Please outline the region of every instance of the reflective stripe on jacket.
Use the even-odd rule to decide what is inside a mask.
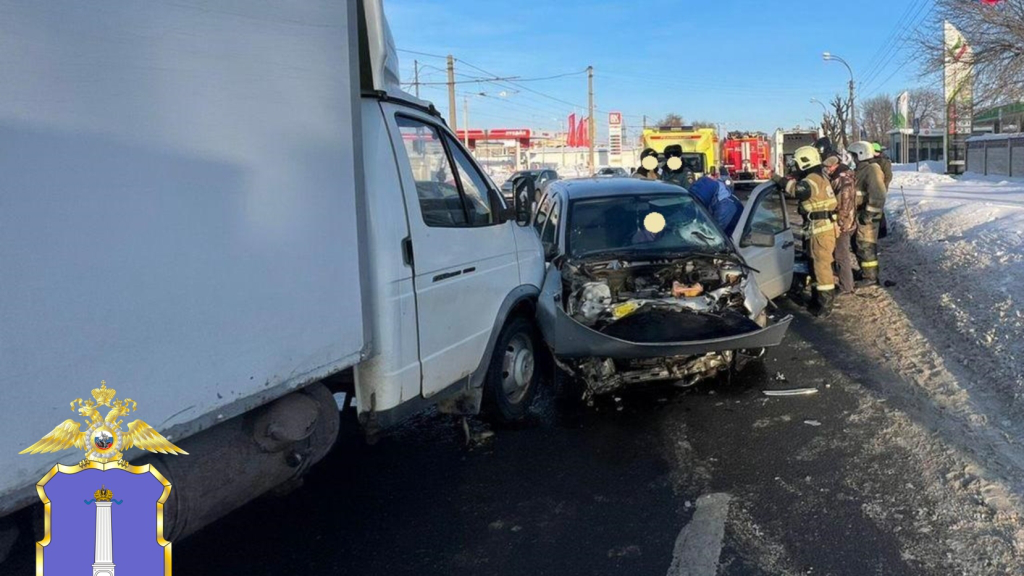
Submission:
[[[835,213],[838,203],[831,186],[824,176],[816,172],[808,175],[798,184],[798,189],[803,189],[797,193],[800,204],[801,212],[808,216],[806,226],[813,235],[827,233],[834,233]],[[828,217],[822,218],[809,217],[814,213],[824,213],[828,213]]]

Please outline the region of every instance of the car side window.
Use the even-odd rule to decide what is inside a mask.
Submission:
[[[553,245],[557,243],[557,233],[559,217],[560,203],[555,199],[551,204],[550,210],[542,231],[541,232],[541,240],[544,245]]]
[[[443,227],[466,226],[469,222],[453,168],[438,131],[435,127],[421,121],[398,115],[396,119],[416,186],[421,211],[424,222],[427,226]]]
[[[549,211],[550,196],[545,195],[538,204],[538,207],[534,222],[534,226],[539,235],[542,232],[544,224],[547,220]]]
[[[774,191],[769,193],[762,195],[754,209],[751,216],[750,230],[774,235],[786,231],[785,204],[781,191]]]
[[[496,220],[493,211],[487,183],[463,149],[452,141],[450,137],[444,136],[452,153],[457,167],[467,209],[470,219],[470,226],[483,226],[494,224]]]

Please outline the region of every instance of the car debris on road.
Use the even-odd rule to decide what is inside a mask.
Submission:
[[[802,387],[804,388],[780,389],[770,389],[762,390],[762,394],[766,396],[775,397],[798,396],[807,395],[812,395],[817,393],[819,389],[812,387]]]

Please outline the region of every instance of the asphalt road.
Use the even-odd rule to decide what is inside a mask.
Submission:
[[[309,474],[304,485],[286,495],[265,496],[174,546],[174,573],[195,576],[231,574],[270,575],[581,575],[936,574],[961,573],[949,552],[965,514],[977,515],[967,501],[951,516],[939,512],[961,497],[935,490],[926,432],[915,445],[904,414],[886,399],[886,374],[860,364],[827,327],[787,302],[782,307],[797,316],[784,343],[730,382],[715,382],[685,390],[657,387],[605,398],[589,406],[564,392],[546,391],[531,422],[514,429],[492,429],[474,420],[474,440],[467,446],[458,419],[426,413],[371,447],[354,434],[343,435],[334,451]],[[812,386],[819,391],[811,396],[768,398],[762,390]],[[4,566],[3,574],[33,574],[30,551]],[[32,550],[25,537],[19,547]]]
[[[533,421],[518,429],[489,429],[475,422],[476,440],[467,447],[456,419],[427,414],[372,447],[350,437],[309,476],[305,486],[284,497],[266,497],[175,546],[175,573],[195,575],[362,574],[372,575],[523,574],[715,574],[755,574],[932,574],[935,563],[905,553],[914,525],[879,521],[877,508],[887,502],[915,502],[924,497],[911,481],[921,475],[903,447],[879,442],[875,432],[885,427],[886,409],[864,407],[876,393],[833,367],[817,338],[816,321],[801,313],[785,343],[730,383],[720,382],[687,390],[656,388],[607,398],[590,407],[570,397],[547,393]],[[820,391],[813,396],[767,398],[762,389],[814,386]],[[711,571],[699,567],[711,557]]]
[[[352,421],[333,452],[309,473],[303,486],[286,495],[265,496],[174,546],[174,573],[195,576],[230,574],[383,575],[627,575],[892,574],[1011,573],[992,551],[1010,548],[978,493],[956,488],[970,482],[951,437],[943,438],[908,396],[893,393],[898,377],[847,346],[842,320],[818,321],[784,298],[781,311],[797,316],[783,344],[729,382],[715,382],[684,390],[656,386],[604,398],[589,406],[565,391],[547,387],[530,422],[513,429],[493,428],[473,419],[474,440],[467,446],[459,419],[432,413],[423,414],[370,447],[355,432]],[[1,568],[2,574],[33,574],[31,542],[24,536],[14,559]],[[816,395],[768,398],[764,390],[814,386]]]

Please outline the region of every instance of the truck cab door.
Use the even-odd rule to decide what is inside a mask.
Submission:
[[[496,191],[463,147],[433,117],[405,107],[384,105],[401,176],[409,226],[423,397],[428,397],[467,377],[480,365],[504,297],[521,284],[513,222],[503,219],[504,205]]]
[[[795,256],[795,241],[790,225],[783,192],[772,181],[755,188],[747,201],[742,215],[733,233],[733,241],[749,265],[757,270],[755,276],[762,293],[769,299],[777,298],[787,292],[792,282]]]

